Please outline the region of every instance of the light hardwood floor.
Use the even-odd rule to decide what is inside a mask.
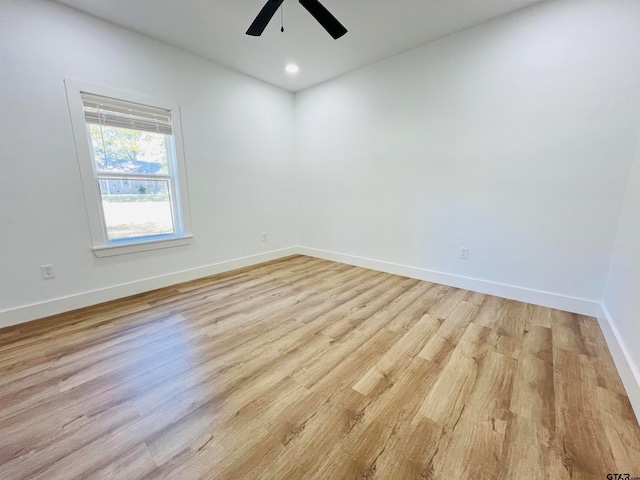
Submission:
[[[595,319],[411,279],[302,256],[296,256],[0,330],[0,479],[200,479],[606,479],[609,473],[627,473],[640,477],[640,430]]]

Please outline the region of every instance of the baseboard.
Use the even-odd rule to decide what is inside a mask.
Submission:
[[[423,280],[492,295],[596,317],[600,316],[601,308],[598,302],[483,280],[345,254],[307,247],[289,247],[287,248],[226,261],[218,263],[96,290],[89,291],[6,310],[0,312],[0,328],[68,311],[183,282],[296,254],[301,254]]]
[[[637,419],[640,424],[640,368],[634,363],[629,350],[623,338],[617,328],[615,322],[603,303],[600,307],[600,311],[597,317],[618,371]]]
[[[0,312],[0,328],[9,326],[68,311],[168,286],[269,261],[296,254],[298,250],[296,246],[230,260],[201,267],[181,271],[96,290],[89,291],[6,310]]]
[[[596,317],[600,310],[600,304],[596,301],[572,297],[505,284],[451,274],[393,263],[318,249],[306,247],[298,247],[298,253],[305,255],[404,276],[500,297],[558,309],[574,313]]]

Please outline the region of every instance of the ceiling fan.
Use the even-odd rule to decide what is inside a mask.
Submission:
[[[347,33],[347,29],[317,0],[299,0],[300,4],[322,25],[335,40]],[[246,35],[260,36],[275,13],[282,4],[284,0],[268,0],[255,19],[247,31]]]

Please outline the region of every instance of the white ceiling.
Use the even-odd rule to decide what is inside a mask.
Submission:
[[[244,33],[267,0],[56,0],[59,2],[162,41],[283,88],[295,92],[356,69],[534,3],[541,0],[320,0],[347,29],[349,33],[335,41],[296,0],[284,0],[284,33],[280,33],[280,11],[276,14],[261,37],[251,37]],[[287,74],[283,69],[288,62],[296,62],[301,71],[296,75]]]

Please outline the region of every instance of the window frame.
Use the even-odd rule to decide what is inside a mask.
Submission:
[[[64,79],[78,162],[83,188],[92,242],[92,251],[98,257],[111,256],[185,245],[192,242],[191,224],[186,165],[184,155],[180,111],[180,107],[174,102],[69,78]],[[88,124],[85,120],[82,93],[104,96],[127,102],[136,103],[166,110],[171,113],[172,134],[175,158],[174,163],[173,181],[177,202],[171,202],[172,210],[177,207],[174,217],[174,234],[133,238],[129,240],[121,239],[109,242],[107,235],[99,185],[100,172],[96,169],[88,132]],[[181,228],[175,223],[181,222]]]

